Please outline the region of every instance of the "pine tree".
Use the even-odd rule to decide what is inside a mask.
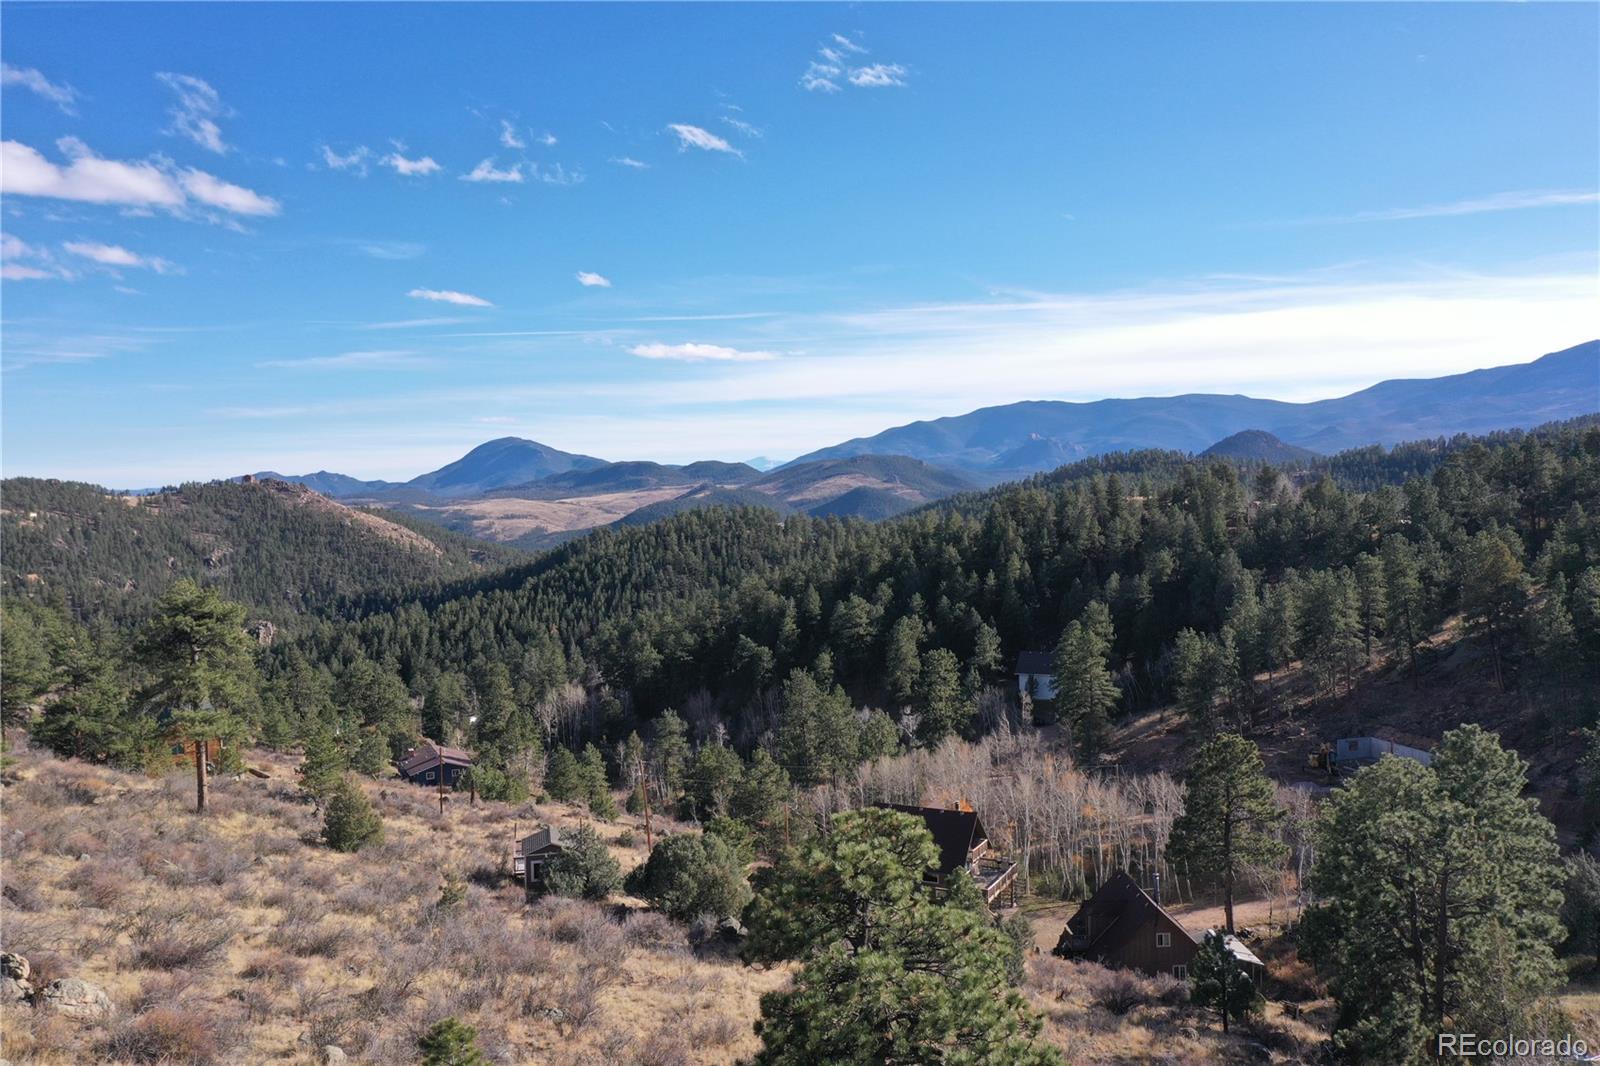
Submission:
[[[1206,933],[1199,948],[1189,963],[1191,1001],[1202,1009],[1215,1012],[1220,1017],[1223,1033],[1230,1031],[1230,1018],[1239,1018],[1260,1008],[1261,998],[1248,974],[1226,943],[1226,935],[1220,930],[1212,930]]]
[[[300,788],[320,810],[339,785],[348,766],[348,760],[325,728],[317,724],[307,735],[304,744],[304,756],[298,769],[301,779]]]
[[[577,760],[568,748],[557,746],[550,755],[544,782],[546,791],[552,799],[564,802],[575,802],[588,799],[588,783]]]
[[[620,866],[596,831],[590,825],[582,825],[572,833],[563,837],[561,853],[551,862],[545,882],[549,891],[560,896],[598,900],[604,899],[620,888],[622,883]]]
[[[1221,734],[1204,745],[1196,754],[1185,779],[1186,790],[1184,811],[1173,824],[1166,850],[1167,862],[1185,867],[1192,875],[1214,879],[1222,888],[1226,930],[1234,933],[1234,899],[1236,886],[1248,871],[1282,861],[1288,850],[1273,832],[1283,817],[1256,745],[1235,734]]]
[[[375,731],[363,731],[352,761],[352,767],[357,772],[370,777],[378,777],[389,769],[389,748],[384,739]]]
[[[342,778],[327,799],[322,836],[329,847],[342,852],[355,852],[370,843],[382,842],[383,828],[381,817],[358,787],[347,778]]]
[[[1397,655],[1405,659],[1413,676],[1417,674],[1416,650],[1423,638],[1424,607],[1423,588],[1416,551],[1402,536],[1391,535],[1383,541],[1381,552],[1385,588],[1387,593],[1385,627],[1389,640]]]
[[[844,690],[838,686],[825,687],[806,671],[794,670],[785,682],[777,740],[778,758],[799,783],[810,785],[823,782],[856,765],[859,759],[859,726]]]
[[[652,769],[661,787],[663,804],[675,804],[682,790],[690,753],[686,724],[673,710],[668,709],[656,720],[651,751]]]
[[[603,755],[595,745],[591,743],[586,745],[579,765],[583,795],[592,813],[606,821],[614,821],[618,814],[617,808],[611,791]]]
[[[964,724],[966,706],[963,700],[958,658],[947,649],[939,648],[929,651],[923,658],[922,674],[917,687],[915,705],[920,716],[919,737],[928,747],[933,747]]]
[[[1357,560],[1355,568],[1356,606],[1359,628],[1366,661],[1370,666],[1372,661],[1374,640],[1382,633],[1388,612],[1386,576],[1382,560],[1378,557],[1370,554],[1363,554]]]
[[[757,1030],[764,1044],[754,1061],[765,1066],[810,1066],[815,1063],[988,1063],[997,1066],[1047,1066],[1061,1062],[1057,1052],[1033,1041],[1041,1024],[1018,993],[1008,987],[1008,968],[1016,943],[994,925],[983,908],[934,903],[921,887],[922,872],[937,859],[937,849],[920,819],[885,809],[870,808],[837,815],[828,836],[783,859],[766,877],[747,913],[750,929],[745,952],[754,960],[798,959],[803,963],[788,989],[763,995]]]
[[[1331,795],[1323,812],[1311,885],[1318,899],[1301,926],[1307,954],[1333,969],[1331,988],[1338,1003],[1334,1042],[1348,1057],[1375,1062],[1433,1062],[1433,1035],[1444,1030],[1502,1035],[1521,1032],[1560,980],[1553,949],[1562,934],[1557,916],[1562,878],[1554,827],[1538,813],[1536,800],[1524,797],[1527,767],[1494,736],[1471,724],[1447,733],[1429,766],[1392,756],[1362,771]]]
[[[244,629],[245,607],[222,599],[214,590],[204,589],[187,579],[174,583],[158,602],[156,615],[141,633],[135,649],[138,657],[155,678],[145,696],[161,710],[171,735],[193,749],[196,774],[196,812],[206,812],[208,793],[207,741],[237,738],[246,728],[240,712],[247,712],[256,704],[259,682],[254,661],[255,645]]]
[[[1120,695],[1109,668],[1111,649],[1107,635],[1111,626],[1109,612],[1104,603],[1095,600],[1085,610],[1084,617],[1070,624],[1058,644],[1052,660],[1058,713],[1071,725],[1073,737],[1084,760],[1091,763],[1103,748],[1109,729],[1110,716]]]
[[[1470,632],[1482,637],[1489,646],[1496,682],[1503,690],[1506,686],[1503,661],[1511,635],[1520,627],[1529,597],[1529,584],[1518,549],[1507,543],[1507,538],[1484,531],[1473,537],[1459,557],[1459,578],[1461,589],[1461,607]]]
[[[656,844],[645,863],[635,869],[626,880],[627,891],[649,901],[672,918],[687,922],[704,914],[720,918],[738,916],[751,896],[743,864],[728,842],[714,834],[680,833],[665,837]]]
[[[922,637],[922,626],[914,617],[902,617],[891,627],[887,648],[884,681],[893,699],[901,706],[909,705],[916,697],[922,669],[919,647]]]
[[[490,1066],[490,1060],[479,1051],[476,1044],[477,1032],[473,1027],[450,1017],[435,1023],[417,1042],[417,1046],[422,1055],[421,1066]]]

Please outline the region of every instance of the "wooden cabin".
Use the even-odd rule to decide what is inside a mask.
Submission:
[[[1118,872],[1081,905],[1064,930],[1053,953],[1063,957],[1085,959],[1113,967],[1125,967],[1152,975],[1165,972],[1179,979],[1187,979],[1189,963],[1199,947],[1199,941],[1186,930],[1125,872]]]
[[[545,886],[545,876],[552,861],[563,852],[559,830],[553,826],[545,826],[518,841],[517,849],[514,858],[513,873],[523,884],[527,893],[532,894],[543,890]]]
[[[170,749],[173,765],[193,764],[196,753],[196,741],[185,739],[174,741]],[[219,740],[215,738],[205,740],[205,756],[207,764],[211,767],[217,766],[220,762],[222,746]]]
[[[440,744],[424,738],[417,747],[412,748],[396,764],[399,773],[411,783],[453,789],[461,775],[474,764],[472,757],[465,751]]]
[[[974,879],[990,905],[1007,892],[1009,905],[1015,905],[1017,864],[1003,857],[994,850],[986,830],[976,812],[964,805],[948,808],[927,807],[885,803],[877,806],[921,817],[940,852],[939,863],[924,874],[924,881],[938,898],[948,891],[949,880],[956,871],[964,869]]]
[[[1431,764],[1434,750],[1439,742],[1433,738],[1380,728],[1367,735],[1340,738],[1330,744],[1325,743],[1308,757],[1308,768],[1325,770],[1331,775],[1352,773],[1366,766],[1374,764],[1386,755],[1409,759],[1426,766]]]
[[[1056,699],[1056,687],[1051,653],[1042,651],[1024,651],[1019,653],[1015,669],[1019,694],[1025,693],[1035,700],[1050,701]]]

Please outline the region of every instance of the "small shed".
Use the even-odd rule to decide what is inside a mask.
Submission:
[[[466,751],[440,744],[424,738],[417,746],[409,750],[396,764],[400,774],[411,783],[437,787],[454,788],[460,776],[473,765],[473,757]]]
[[[514,860],[513,872],[530,894],[543,889],[549,864],[563,852],[559,829],[553,826],[546,826],[519,840]]]
[[[1066,926],[1053,952],[1059,956],[1092,960],[1108,966],[1135,969],[1150,975],[1167,973],[1181,980],[1187,978],[1190,963],[1200,943],[1126,873],[1119,871],[1082,904]]]
[[[1038,700],[1055,700],[1056,688],[1051,653],[1042,651],[1024,651],[1019,653],[1015,671],[1019,693],[1026,693],[1032,698]]]
[[[1009,889],[1014,904],[1017,864],[995,853],[983,824],[975,811],[964,805],[946,808],[884,803],[877,806],[922,818],[940,853],[938,864],[925,873],[924,881],[938,897],[948,890],[949,880],[957,870],[965,869],[991,904]]]

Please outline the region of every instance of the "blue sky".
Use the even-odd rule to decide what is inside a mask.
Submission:
[[[1300,400],[1340,394],[1387,377],[1432,375],[1528,359],[1597,335],[1600,25],[1595,5],[912,6],[7,5],[3,46],[3,471],[138,486],[267,468],[401,478],[438,466],[489,437],[517,435],[616,460],[782,457],[903,422],[1012,401],[1222,391]]]

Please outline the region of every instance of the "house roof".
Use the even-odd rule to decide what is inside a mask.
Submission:
[[[471,766],[473,762],[472,756],[464,750],[439,744],[424,738],[418,745],[397,762],[397,767],[402,774],[408,776],[443,762],[463,766]]]
[[[1019,653],[1015,670],[1016,674],[1053,674],[1052,656],[1049,652],[1039,651],[1024,651]]]
[[[1231,934],[1224,934],[1224,943],[1232,955],[1242,964],[1258,967],[1264,967],[1262,960],[1257,956],[1235,936]],[[1210,930],[1209,932],[1220,930]]]
[[[1093,954],[1116,955],[1150,920],[1160,921],[1196,944],[1195,938],[1158,904],[1125,872],[1119,872],[1103,884],[1079,909],[1066,925],[1072,936],[1084,938],[1086,952]]]
[[[1431,751],[1439,744],[1439,740],[1435,738],[1383,728],[1379,728],[1372,731],[1370,735],[1375,738],[1425,751]]]
[[[878,806],[922,817],[940,852],[940,860],[936,869],[939,874],[946,875],[967,864],[972,849],[987,840],[987,834],[975,811],[886,803]]]
[[[552,847],[559,847],[561,842],[559,828],[552,826],[546,826],[519,840],[518,853],[524,856],[533,855]]]

